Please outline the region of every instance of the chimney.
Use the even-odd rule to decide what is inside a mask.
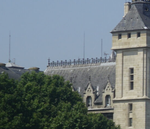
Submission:
[[[0,67],[5,67],[6,65],[7,64],[1,63],[0,62]]]
[[[124,5],[124,16],[122,17],[126,17],[125,16],[129,11],[131,7],[131,2],[126,2]]]
[[[39,72],[39,69],[41,68],[36,67],[32,67],[27,70],[29,70],[37,72]]]

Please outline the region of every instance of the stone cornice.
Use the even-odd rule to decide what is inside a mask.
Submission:
[[[145,96],[145,97],[132,98],[119,98],[115,99],[117,98],[113,99],[113,101],[114,103],[118,101],[130,101],[135,100],[133,101],[138,100],[136,101],[141,100],[150,100],[150,98],[149,98]]]

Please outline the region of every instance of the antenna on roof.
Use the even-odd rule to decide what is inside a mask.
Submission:
[[[15,65],[16,60],[17,59],[13,58],[13,62]]]
[[[103,57],[103,39],[101,39],[101,57]]]
[[[50,66],[50,58],[48,58],[48,66]]]
[[[105,57],[107,58],[107,54],[108,56],[109,54],[104,52]]]
[[[11,49],[11,35],[9,31],[9,62],[11,62],[10,57],[11,59],[10,55]]]
[[[84,31],[84,36],[83,49],[83,57],[85,60],[85,33]]]

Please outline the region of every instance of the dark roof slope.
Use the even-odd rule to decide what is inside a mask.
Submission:
[[[89,83],[89,78],[90,76],[91,83],[95,91],[98,85],[99,89],[98,94],[98,96],[95,102],[99,102],[98,103],[102,102],[102,94],[103,90],[107,83],[109,77],[110,82],[113,88],[114,86],[115,88],[115,63],[101,63],[103,64],[91,65],[73,66],[62,68],[64,67],[49,67],[45,70],[45,74],[48,75],[58,75],[62,76],[67,80],[71,81],[76,92],[80,86],[80,93],[82,97],[84,93],[88,83]]]
[[[137,30],[146,29],[150,29],[150,2],[135,2],[137,3],[132,3],[131,8],[127,14],[126,15],[120,22],[112,31],[112,33],[116,32]]]
[[[20,79],[21,75],[26,72],[29,72],[30,70],[25,69],[11,68],[4,67],[0,67],[0,74],[4,73],[8,74],[9,77],[15,79],[16,80]]]
[[[19,66],[13,63],[10,62],[6,64],[0,63],[0,74],[4,73],[8,74],[9,78],[16,79],[14,80],[19,80],[22,74],[24,74],[26,72],[31,72],[32,71],[39,72],[39,68],[35,67],[28,69],[24,69],[24,67]]]

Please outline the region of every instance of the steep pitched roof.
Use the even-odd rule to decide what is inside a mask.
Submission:
[[[108,77],[109,75],[109,79],[112,86],[114,89],[115,83],[115,63],[101,63],[103,64],[96,65],[92,65],[72,66],[64,68],[62,67],[49,67],[45,70],[45,74],[48,75],[58,75],[62,76],[67,80],[71,81],[74,89],[76,90],[74,91],[78,91],[79,86],[80,88],[80,92],[78,93],[82,96],[83,96],[86,88],[89,81],[89,77],[91,77],[91,84],[94,90],[96,90],[98,85],[99,89],[98,94],[99,94],[95,101],[95,102],[99,103],[102,102],[102,94],[103,90],[105,87],[107,83]]]
[[[131,8],[127,14],[126,15],[112,31],[111,33],[117,32],[121,31],[119,32],[126,31],[139,30],[146,29],[150,29],[150,3],[148,2],[135,2],[137,3],[132,3]]]
[[[93,92],[95,89],[92,85],[90,81],[89,81],[86,87],[85,86],[85,91],[89,88],[87,87],[91,87]]]

